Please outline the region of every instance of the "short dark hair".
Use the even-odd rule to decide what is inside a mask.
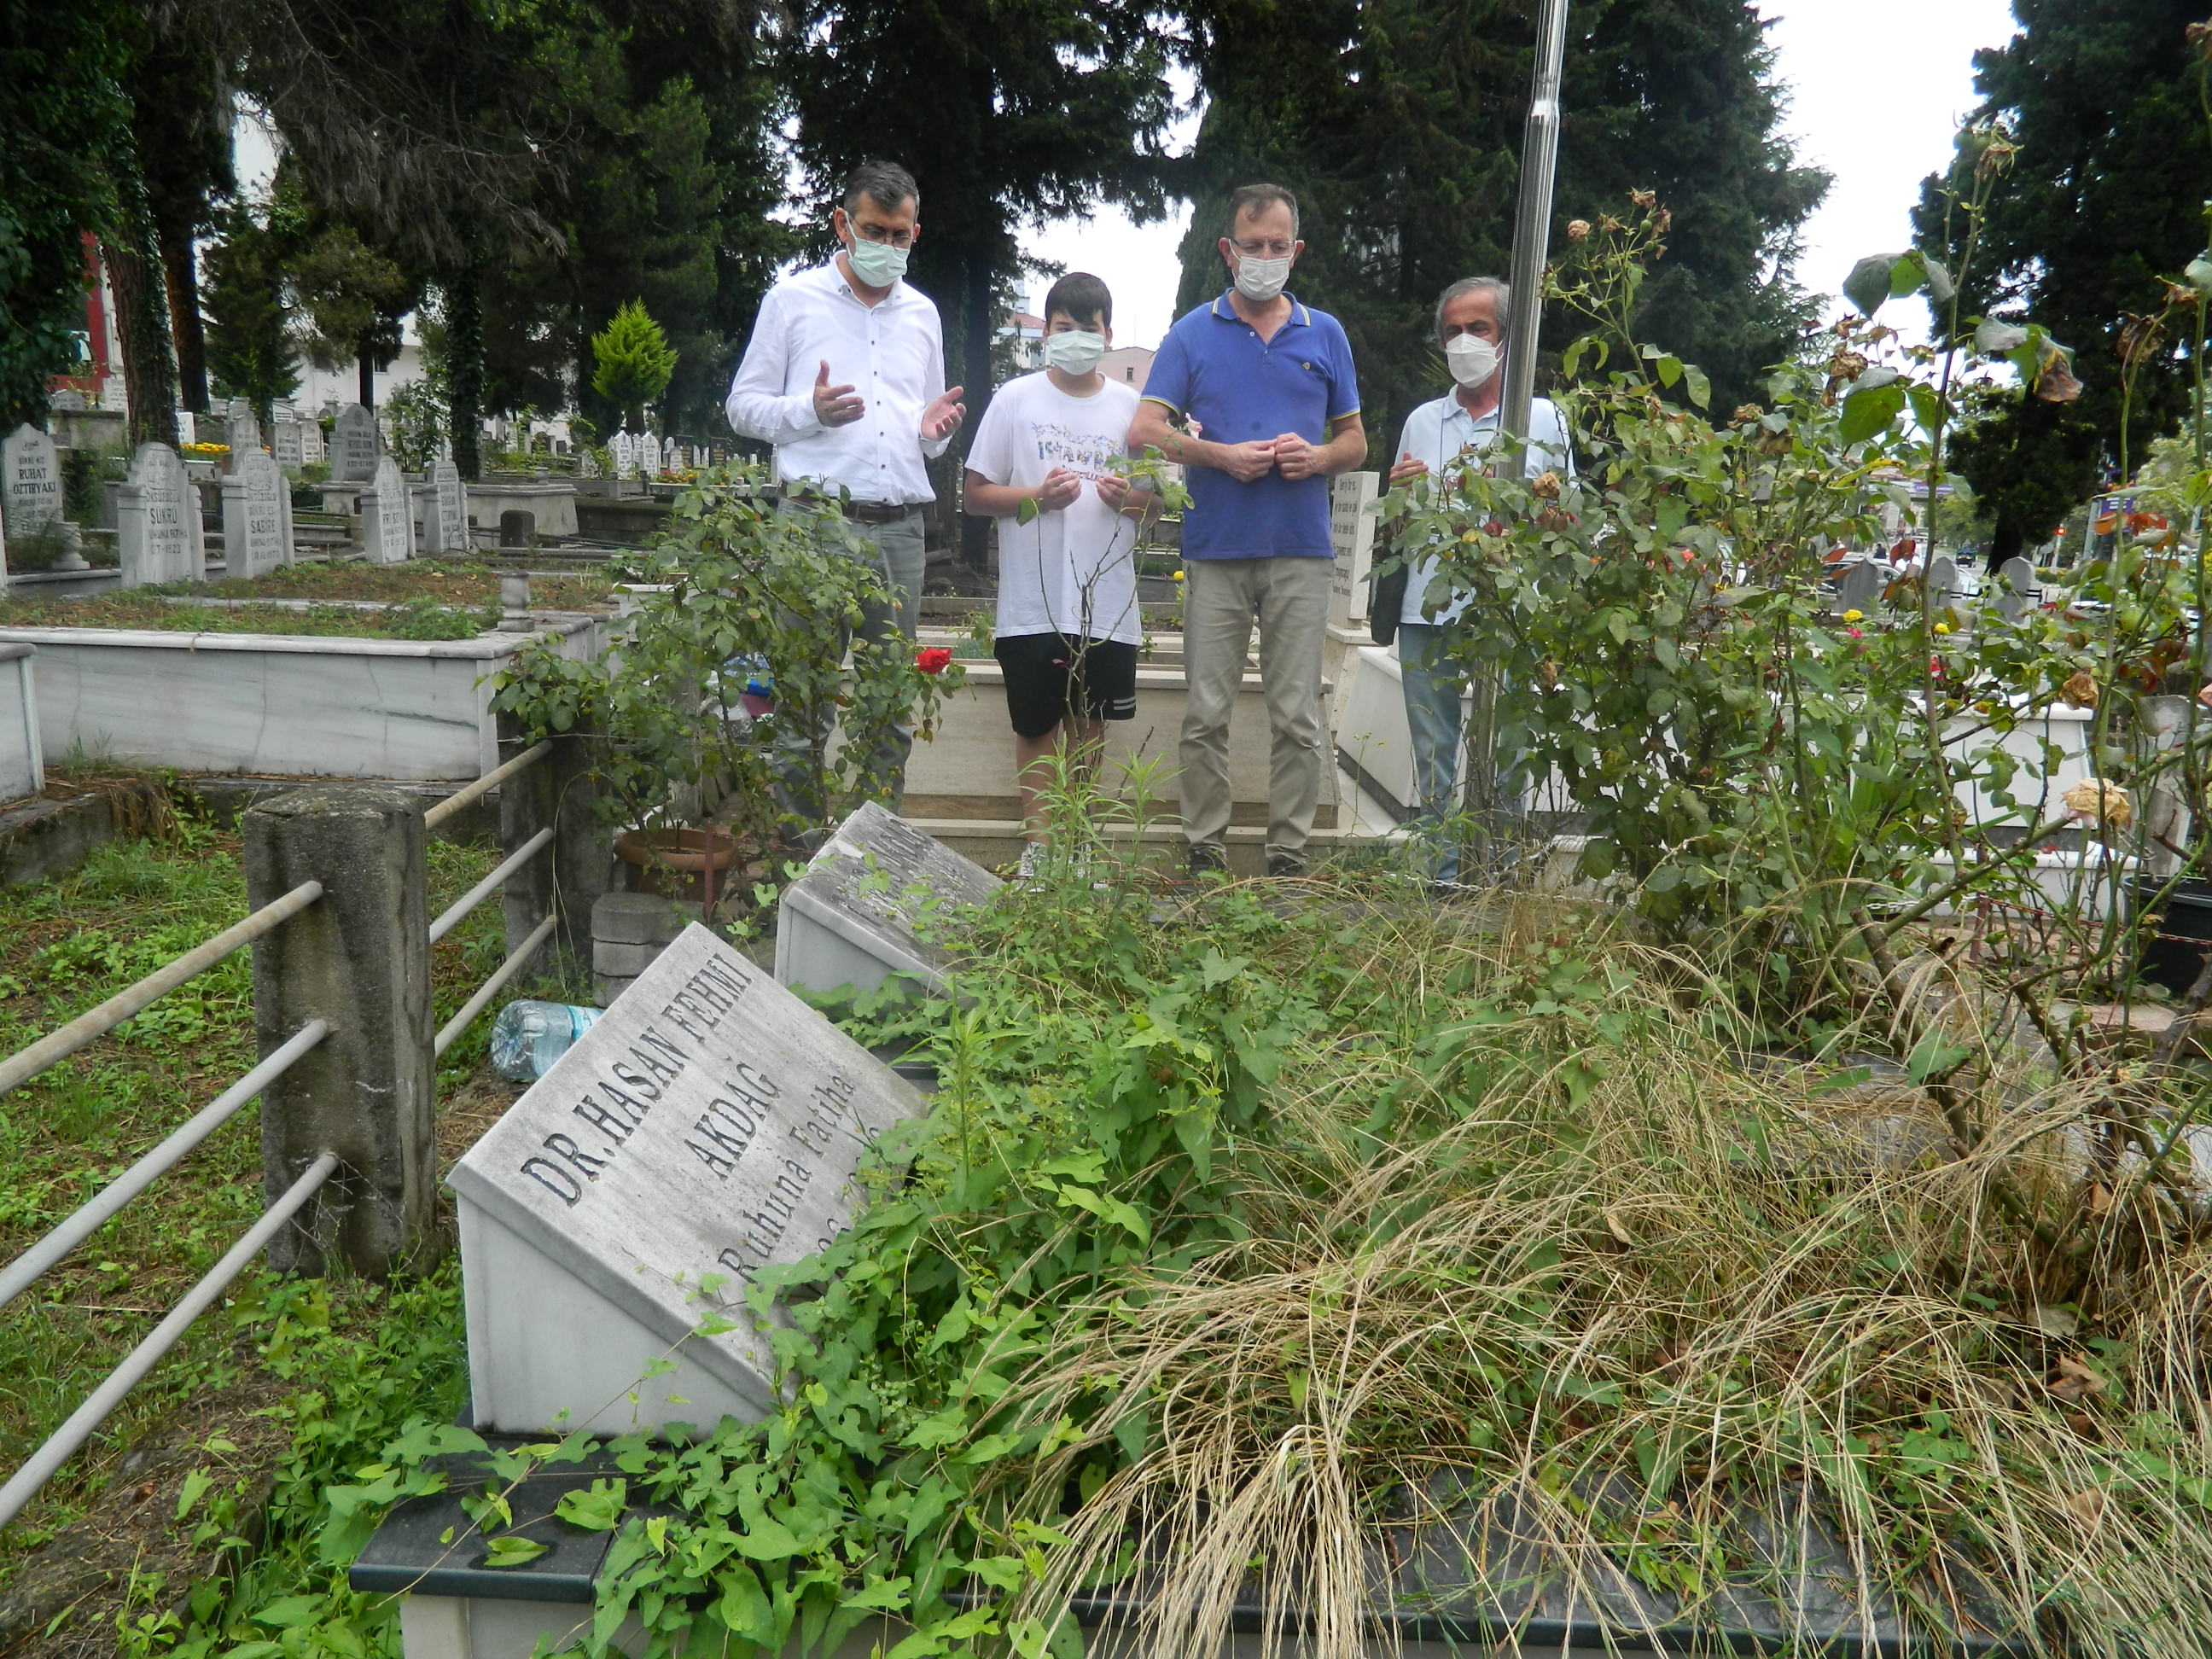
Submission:
[[[1042,319],[1048,321],[1056,311],[1079,323],[1094,317],[1109,327],[1112,321],[1112,298],[1107,284],[1100,278],[1086,272],[1071,272],[1060,277],[1047,294],[1042,303]]]
[[[1229,197],[1229,234],[1233,238],[1237,220],[1247,213],[1260,210],[1272,204],[1279,204],[1287,209],[1292,220],[1293,240],[1297,240],[1299,221],[1297,201],[1292,192],[1285,187],[1271,183],[1259,182],[1239,186]]]
[[[846,181],[840,203],[848,216],[859,210],[863,195],[885,211],[894,210],[910,198],[918,204],[919,190],[913,175],[897,164],[882,161],[869,161],[855,168]]]

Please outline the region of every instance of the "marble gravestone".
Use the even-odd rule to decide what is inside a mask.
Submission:
[[[367,482],[376,477],[380,445],[375,420],[371,411],[358,404],[349,404],[339,410],[331,439],[331,477],[333,482]]]
[[[258,447],[241,453],[233,452],[233,471],[222,479],[221,488],[227,574],[232,577],[257,577],[290,562],[293,550],[291,508],[288,483],[270,454]]]
[[[629,477],[635,469],[635,441],[626,429],[618,429],[610,442],[610,451],[616,477]]]
[[[682,459],[680,447],[672,437],[665,439],[662,447],[662,465],[664,470],[673,471],[681,469]]]
[[[324,465],[329,461],[329,447],[319,419],[309,418],[300,422],[300,436],[302,465]]]
[[[1380,474],[1364,471],[1342,474],[1333,482],[1331,498],[1331,539],[1334,555],[1328,622],[1341,628],[1367,620],[1370,610],[1370,572],[1377,521],[1373,507],[1380,492]]]
[[[434,492],[435,504],[433,518],[435,527],[429,550],[436,552],[466,551],[470,545],[465,489],[456,463],[447,458],[434,462],[429,471],[429,482]]]
[[[410,492],[395,459],[388,455],[380,458],[374,470],[372,489],[362,494],[360,505],[364,551],[369,562],[383,565],[405,562],[413,554],[413,514]]]
[[[1996,609],[2008,619],[2018,619],[2041,597],[2034,567],[2026,558],[2016,556],[2002,563],[1996,574],[2004,580],[2004,590],[1995,599]]]
[[[578,478],[595,478],[600,475],[593,448],[587,444],[580,444],[576,447],[574,473]]]
[[[1964,594],[1955,559],[1947,553],[1935,557],[1928,566],[1926,581],[1931,607],[1939,611],[1957,605]]]
[[[1838,614],[1856,609],[1864,615],[1870,615],[1879,604],[1885,585],[1882,570],[1872,561],[1862,561],[1850,567],[1840,582],[1836,605]]]
[[[885,1130],[924,1109],[920,1095],[838,1029],[699,924],[690,925],[455,1166],[448,1182],[457,1196],[475,1428],[483,1432],[617,1434],[679,1424],[709,1428],[726,1413],[753,1421],[779,1409],[781,1387],[769,1342],[744,1298],[757,1272],[818,1252],[849,1226],[860,1196],[855,1173],[864,1153]],[[677,1368],[647,1376],[664,1354]]]
[[[932,988],[939,984],[950,957],[932,935],[962,908],[988,902],[1004,884],[998,878],[877,803],[868,803],[848,817],[783,896],[779,913],[774,970],[780,983],[823,994],[846,986],[871,991],[895,975],[907,975]]]
[[[21,425],[0,444],[0,520],[4,520],[6,532],[19,540],[53,525],[63,517],[64,486],[56,447],[49,434],[27,424]]]
[[[225,471],[236,471],[242,455],[263,452],[263,443],[258,422],[250,403],[246,399],[234,398],[229,401],[227,409],[227,441],[229,451]]]
[[[157,441],[141,444],[117,501],[118,541],[122,587],[199,580],[204,575],[204,544],[198,491],[174,452]]]
[[[272,433],[274,458],[279,467],[296,470],[306,464],[301,423],[296,419],[284,418],[273,422]]]

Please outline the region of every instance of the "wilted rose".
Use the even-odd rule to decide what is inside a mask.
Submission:
[[[1571,242],[1578,242],[1587,238],[1590,233],[1591,227],[1588,220],[1576,219],[1570,222],[1565,229],[1566,240]]]
[[[1646,189],[1631,191],[1630,198],[1636,206],[1648,210],[1656,205],[1656,191]]]
[[[2124,789],[2108,780],[2087,780],[2065,791],[2062,799],[2071,812],[2088,822],[2108,823],[2115,828],[2124,828],[2132,821],[2132,803]]]
[[[2085,670],[2076,672],[2061,686],[2061,696],[2069,706],[2079,709],[2093,708],[2098,704],[2099,692],[2094,678]]]
[[[1540,684],[1547,690],[1555,688],[1559,678],[1556,661],[1547,659],[1540,663],[1538,669],[1538,676]]]
[[[1856,350],[1839,349],[1832,357],[1829,366],[1831,378],[1840,380],[1856,380],[1864,374],[1869,365],[1867,357]]]
[[[1530,490],[1535,495],[1545,500],[1556,500],[1560,493],[1562,482],[1557,471],[1547,469],[1530,481]]]
[[[1559,532],[1571,527],[1577,522],[1576,515],[1554,504],[1545,507],[1536,516],[1535,522],[1540,528],[1547,532]]]
[[[1733,414],[1731,424],[1739,427],[1756,423],[1763,418],[1765,411],[1756,404],[1747,403],[1738,406]]]

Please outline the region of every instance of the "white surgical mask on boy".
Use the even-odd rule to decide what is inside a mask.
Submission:
[[[856,237],[847,251],[854,275],[865,285],[874,289],[888,287],[905,275],[909,251]]]
[[[1273,301],[1285,288],[1291,264],[1291,257],[1262,258],[1240,253],[1235,279],[1236,289],[1249,300],[1263,304]]]
[[[1104,337],[1096,331],[1070,331],[1047,335],[1043,343],[1043,357],[1048,366],[1075,377],[1087,374],[1095,368],[1106,350]]]
[[[1478,387],[1488,382],[1497,371],[1499,355],[1496,343],[1470,334],[1461,334],[1448,341],[1443,349],[1448,368],[1456,383],[1469,388]]]

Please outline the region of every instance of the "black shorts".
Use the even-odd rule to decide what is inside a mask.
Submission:
[[[1002,667],[1010,718],[1015,732],[1028,738],[1043,737],[1070,715],[1093,720],[1133,719],[1138,647],[1132,643],[1106,640],[1069,640],[1056,632],[1000,637],[994,643],[994,656]]]

